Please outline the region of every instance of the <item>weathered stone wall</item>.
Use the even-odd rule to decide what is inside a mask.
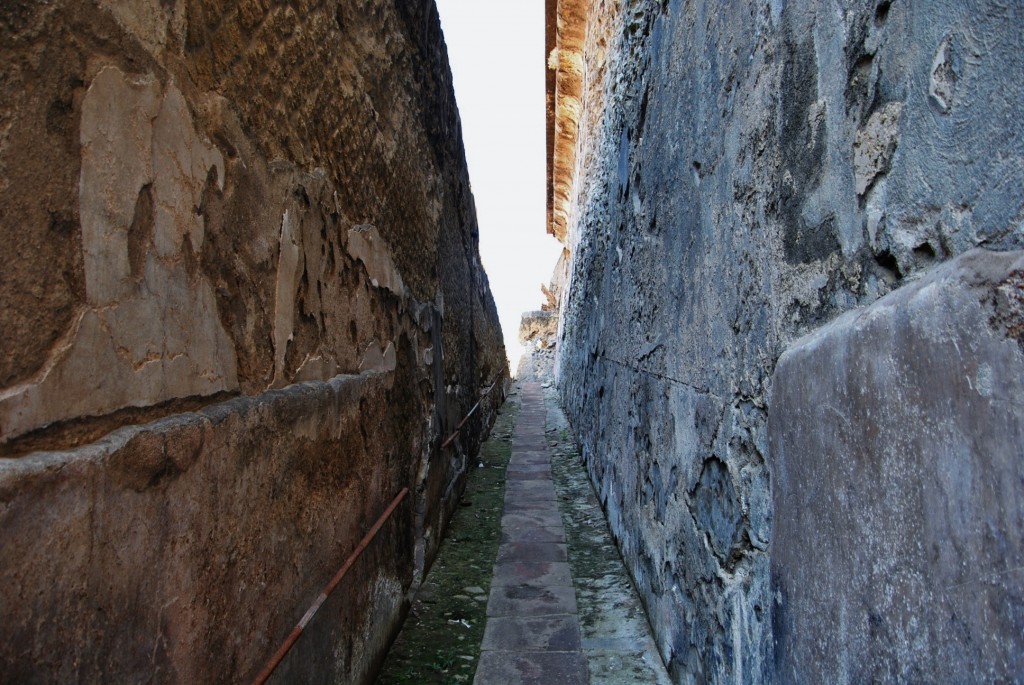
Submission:
[[[772,584],[778,598],[774,610],[777,682],[1014,682],[1024,675],[1024,458],[1024,416],[1019,399],[1024,393],[1024,252],[996,253],[976,249],[862,309],[851,312],[792,344],[781,358],[774,375],[769,430],[775,520],[772,545]]]
[[[309,382],[122,429],[89,446],[66,452],[37,452],[5,464],[0,489],[4,533],[1,605],[5,618],[0,664],[5,682],[241,682],[255,675],[386,505],[415,476],[416,437],[402,430],[401,412],[417,411],[414,398],[402,396],[395,373],[379,373]],[[413,582],[414,505],[406,501],[282,666],[283,682],[327,682],[331,673],[347,681],[362,682],[398,623],[405,590]]]
[[[507,371],[496,314],[477,251],[477,228],[448,66],[433,2],[95,1],[5,3],[0,14],[0,212],[6,247],[0,254],[0,512],[4,619],[0,673],[43,681],[72,679],[232,681],[248,678],[284,636],[370,523],[404,485],[415,493],[332,613],[308,643],[298,680],[364,680],[391,634],[416,573],[429,565],[472,453],[493,417]],[[450,449],[438,445],[496,378],[499,382]],[[158,421],[82,447],[122,425]]]
[[[1019,183],[1024,167],[1024,83],[1009,75],[1021,72],[1024,18],[1019,7],[977,2],[794,2],[712,4],[653,0],[595,5],[586,21],[576,169],[551,181],[571,184],[566,241],[573,259],[562,299],[558,367],[561,393],[613,529],[647,606],[664,655],[678,682],[816,682],[813,660],[833,660],[834,653],[798,651],[797,671],[776,672],[772,619],[779,594],[771,583],[772,521],[795,515],[793,499],[772,499],[767,422],[776,362],[792,341],[857,306],[866,305],[977,245],[999,251],[1024,245],[1024,198]],[[845,548],[847,563],[830,567],[830,574],[854,577],[874,548]],[[816,636],[793,631],[785,649]],[[825,621],[817,626],[842,638],[840,623]],[[876,526],[901,527],[908,522],[873,520]],[[920,670],[921,679],[941,679],[939,671]],[[779,424],[778,431],[801,431],[808,426]],[[826,492],[837,484],[814,484]]]
[[[557,311],[540,311],[524,312],[521,317],[518,339],[524,345],[544,348],[553,347],[557,339],[558,317]]]

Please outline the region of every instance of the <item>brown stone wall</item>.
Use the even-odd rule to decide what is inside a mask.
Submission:
[[[403,595],[431,559],[467,464],[500,399],[500,383],[450,450],[438,445],[494,379],[507,374],[497,317],[477,251],[477,229],[447,61],[433,2],[94,1],[6,2],[0,9],[0,218],[6,248],[0,252],[0,516],[5,535],[0,573],[6,621],[0,672],[89,680],[95,674],[164,680],[237,680],[270,652],[321,586],[324,574],[404,485],[415,492],[396,531],[402,552],[369,557],[366,574],[392,578],[372,606],[362,603],[339,626],[327,627],[311,657],[319,672],[363,679],[400,613]],[[94,440],[132,422],[178,422],[192,411],[249,417],[205,424],[185,467],[177,456],[143,457],[142,475],[118,476],[125,448]],[[364,390],[284,407],[277,394],[331,382],[342,373]],[[94,617],[125,602],[95,586],[103,580],[128,590],[137,619]],[[278,509],[265,510],[283,485],[269,474],[299,467],[306,468]],[[289,592],[267,595],[258,578],[280,578],[275,559],[289,559]],[[88,550],[40,574],[58,550],[79,546]],[[132,534],[100,523],[111,506],[119,525],[138,519]],[[310,497],[337,507],[303,519]],[[273,555],[250,541],[275,528]],[[218,462],[209,480],[195,471],[204,458]],[[155,577],[140,572],[166,559],[176,562]],[[179,647],[159,646],[169,620]],[[200,583],[192,564],[222,580]],[[176,597],[173,621],[156,610]],[[174,519],[176,503],[188,502],[189,517]],[[309,424],[327,411],[334,428]],[[258,604],[269,616],[261,622],[248,615]],[[232,564],[254,564],[235,578]],[[259,469],[259,477],[236,479],[247,469]],[[57,649],[70,640],[83,651]]]
[[[255,398],[239,398],[192,413],[180,414],[146,425],[122,428],[95,444],[67,452],[38,452],[5,465],[0,492],[4,538],[0,606],[5,617],[0,662],[4,682],[242,682],[253,677],[383,509],[382,505],[412,480],[415,465],[406,456],[421,449],[413,435],[395,429],[399,409],[407,411],[395,375],[381,373],[300,384]],[[413,580],[413,505],[406,500],[301,640],[302,652],[289,655],[282,666],[282,682],[319,682],[332,673],[345,682],[362,682],[398,620],[405,590]],[[378,428],[368,432],[367,419]]]

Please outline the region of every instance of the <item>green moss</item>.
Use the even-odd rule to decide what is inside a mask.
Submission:
[[[488,439],[483,443],[477,461],[484,466],[471,469],[460,506],[452,518],[446,538],[430,571],[413,602],[410,613],[377,679],[378,685],[404,684],[408,683],[449,685],[472,682],[478,662],[486,620],[486,607],[492,576],[492,569],[500,539],[500,524],[503,508],[506,470],[511,454],[511,435],[519,412],[519,397],[517,393],[509,397],[501,409]]]

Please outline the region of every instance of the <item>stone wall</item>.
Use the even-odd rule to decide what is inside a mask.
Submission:
[[[833,620],[787,632],[773,629],[773,617],[792,622],[780,580],[815,561],[780,549],[772,528],[796,515],[797,500],[772,489],[773,458],[768,429],[776,364],[792,342],[847,312],[926,277],[936,265],[976,247],[1002,251],[1024,245],[1024,200],[1019,181],[1024,170],[1024,84],[1009,75],[1021,72],[1024,17],[1018,8],[982,2],[817,2],[704,4],[674,0],[594,3],[583,30],[581,108],[553,112],[579,126],[572,173],[553,168],[553,188],[570,183],[565,241],[572,259],[561,305],[558,371],[561,394],[616,538],[647,606],[664,657],[678,682],[819,682],[816,669],[839,655],[806,647],[826,630],[833,647],[846,637],[846,624]],[[943,679],[915,650],[879,656],[892,678]],[[822,573],[853,584],[878,547],[850,545]],[[891,632],[921,628],[925,613],[889,619],[882,606],[852,594],[845,610],[878,616]],[[917,524],[872,515],[881,493],[865,493],[851,515],[869,516],[879,531]],[[823,417],[773,424],[773,445],[786,444]],[[813,483],[811,496],[827,497],[837,487],[868,488],[860,481]],[[988,628],[1021,648],[1011,620]],[[970,424],[971,430],[1003,436],[1010,423]],[[1015,576],[995,599],[1020,598],[1020,585]],[[864,355],[882,358],[891,351],[863,339]],[[946,631],[927,644],[935,650],[963,635]],[[832,671],[823,680],[857,682],[858,674]],[[1019,503],[1002,514],[1001,522],[1019,521]],[[972,456],[998,473],[1007,462]],[[958,408],[935,421],[958,426]],[[1007,662],[995,673],[1019,675],[1018,666]],[[872,470],[867,462],[851,473],[862,479]],[[798,377],[816,372],[809,366],[788,372]],[[1008,328],[1002,335],[1019,339],[1020,329]]]
[[[524,312],[521,317],[518,339],[523,345],[544,348],[554,347],[557,338],[558,314],[554,311],[536,311]]]
[[[6,246],[0,255],[0,523],[4,530],[0,672],[20,681],[79,680],[235,681],[251,677],[391,498],[407,485],[414,494],[312,636],[293,678],[365,681],[399,620],[407,592],[432,559],[471,455],[493,418],[508,373],[496,313],[477,251],[477,226],[443,40],[433,2],[97,1],[6,3],[0,18],[0,211]],[[440,443],[495,380],[499,381],[452,448],[440,451]]]
[[[975,249],[863,309],[849,312],[791,345],[779,361],[774,377],[769,427],[775,517],[772,546],[772,584],[777,597],[774,613],[777,682],[1016,682],[1024,672],[1024,537],[1024,411],[1019,400],[1024,390],[1024,252],[994,253]]]

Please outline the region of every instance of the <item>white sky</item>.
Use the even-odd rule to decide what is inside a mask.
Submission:
[[[544,0],[436,0],[450,60],[471,181],[480,227],[480,253],[495,299],[513,374],[522,351],[517,335],[521,312],[539,309],[544,299],[539,286],[549,282],[562,246],[545,231],[546,205]]]

